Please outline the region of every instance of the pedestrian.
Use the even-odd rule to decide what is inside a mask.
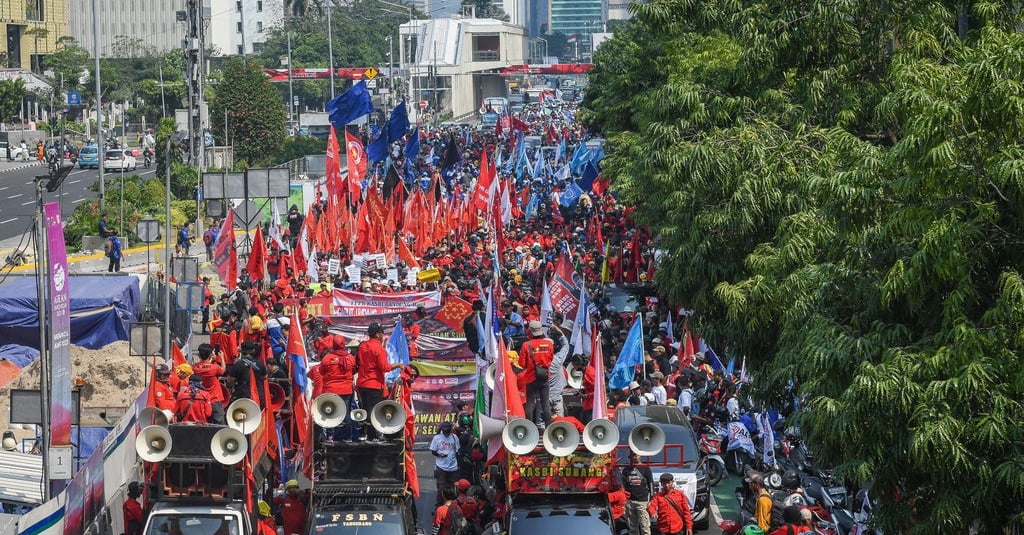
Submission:
[[[477,322],[483,323],[484,302],[480,300],[474,300],[472,303],[472,313],[463,320],[463,332],[471,353],[478,355],[482,348],[480,342],[480,334],[477,327]]]
[[[621,478],[623,486],[629,498],[626,504],[626,522],[629,527],[629,535],[651,535],[651,521],[647,510],[654,489],[653,474],[648,466],[641,465],[639,453],[630,452],[627,465],[621,468]]]
[[[123,254],[121,243],[116,230],[110,230],[110,234],[106,244],[106,255],[109,259],[108,268],[108,272],[120,272],[120,265]]]
[[[551,423],[551,409],[548,397],[548,381],[554,355],[554,345],[551,339],[547,338],[546,333],[539,321],[532,321],[528,323],[530,339],[522,344],[519,351],[523,365],[522,377],[526,384],[526,398],[525,411],[527,419],[537,422],[539,428],[544,428]],[[538,407],[540,411],[539,422],[536,414]]]
[[[551,408],[551,414],[555,416],[565,416],[563,400],[563,392],[567,385],[566,377],[564,370],[566,362],[570,349],[570,344],[567,338],[558,325],[552,325],[548,330],[548,337],[553,341],[554,354],[548,376],[547,386],[548,392],[548,398]]]
[[[453,501],[456,496],[456,491],[453,486],[449,485],[443,488],[439,487],[437,492],[438,496],[438,502],[434,514],[434,519],[432,525],[431,535],[456,535],[451,532],[453,515],[451,511],[454,506]]]
[[[176,252],[188,255],[191,243],[189,235],[189,226],[187,222],[181,226],[178,232],[177,237]]]
[[[285,486],[285,495],[280,508],[281,523],[284,535],[305,535],[306,531],[307,509],[308,499],[299,486],[297,480],[293,479],[287,482]]]
[[[358,391],[360,406],[366,410],[372,411],[373,407],[383,399],[385,388],[385,374],[389,371],[403,367],[401,363],[392,364],[388,362],[387,353],[382,344],[384,337],[384,329],[378,322],[372,322],[368,328],[369,339],[359,345],[356,358],[359,372],[356,384]],[[372,426],[367,426],[367,440],[379,440],[382,435]]]
[[[203,387],[203,377],[194,374],[189,377],[189,383],[178,392],[175,412],[178,423],[209,423],[212,412],[212,408],[209,395]]]
[[[143,523],[143,511],[138,499],[142,494],[142,487],[139,482],[133,481],[128,484],[127,491],[127,498],[123,504],[122,508],[124,525],[124,535],[142,535]]]
[[[457,459],[458,447],[458,441],[453,432],[453,425],[449,422],[445,422],[440,425],[440,432],[432,438],[429,449],[431,453],[435,458],[434,475],[437,490],[454,486],[458,475],[458,463]],[[443,503],[440,491],[437,496],[436,506]]]
[[[771,496],[765,488],[763,477],[760,473],[754,471],[750,471],[744,480],[748,484],[752,494],[756,496],[756,500],[754,510],[754,520],[761,529],[767,533],[771,525],[772,504],[772,500]]]
[[[101,215],[100,219],[98,223],[98,235],[103,238],[109,238],[112,234],[106,215]]]
[[[651,521],[657,525],[659,533],[663,535],[693,535],[693,521],[688,502],[684,494],[674,487],[674,476],[670,473],[664,473],[660,475],[661,490],[653,496],[647,510],[651,517]]]
[[[277,525],[271,513],[271,506],[265,501],[259,499],[257,506],[259,515],[258,528],[258,535],[277,535]]]
[[[665,405],[667,401],[667,392],[665,386],[663,385],[664,379],[663,373],[659,371],[652,374],[650,377],[652,384],[650,391],[654,399],[653,404],[660,405]]]
[[[207,391],[212,411],[210,422],[216,424],[225,425],[225,398],[220,379],[226,372],[223,351],[207,343],[202,343],[197,348],[199,360],[193,368],[193,374],[202,378],[202,386]]]

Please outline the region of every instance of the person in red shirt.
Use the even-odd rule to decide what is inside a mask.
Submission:
[[[174,412],[176,406],[175,393],[170,384],[170,369],[168,365],[162,363],[155,366],[155,374],[156,380],[151,385],[150,405],[162,411],[167,411]]]
[[[384,338],[384,329],[379,323],[373,322],[367,327],[370,338],[359,345],[357,356],[359,375],[356,383],[360,404],[363,409],[369,411],[384,398],[385,386],[385,374],[389,371],[402,367],[402,363],[390,364],[382,342]],[[367,426],[367,439],[376,440],[380,438],[379,432],[371,426]]]
[[[225,404],[226,398],[219,379],[225,373],[224,358],[221,352],[208,343],[198,345],[199,362],[193,368],[193,374],[201,377],[202,386],[206,391],[210,401],[212,414],[209,422],[223,425],[225,421]]]
[[[317,375],[317,390],[319,394],[326,393],[335,394],[341,396],[348,409],[344,424],[335,428],[334,435],[335,440],[351,438],[350,419],[347,414],[352,409],[354,396],[354,379],[356,360],[348,351],[345,338],[340,335],[332,335],[331,340],[331,349],[326,353],[317,367],[319,371]]]
[[[422,332],[419,324],[415,322],[413,316],[407,313],[404,317],[403,328],[408,342],[410,358],[419,358],[419,351],[416,342]]]
[[[532,321],[528,324],[530,339],[522,344],[519,352],[523,363],[523,380],[526,384],[526,402],[525,411],[527,419],[534,420],[536,409],[540,409],[542,421],[545,426],[551,424],[551,409],[548,397],[547,377],[537,377],[537,367],[547,369],[551,367],[555,351],[553,341],[546,336],[546,331],[539,321]]]
[[[141,535],[143,528],[143,511],[138,499],[142,494],[142,487],[139,482],[132,482],[128,484],[127,494],[127,498],[122,506],[125,535]]]
[[[617,479],[613,479],[608,489],[607,493],[615,527],[615,533],[622,533],[628,531],[627,523],[625,518],[626,504],[629,497],[630,493],[625,490],[622,485]]]
[[[178,393],[175,413],[178,422],[185,423],[189,422],[207,424],[212,414],[212,409],[209,396],[202,384],[202,377],[194,374],[189,379],[188,385],[182,388]]]
[[[669,473],[662,473],[659,479],[662,489],[651,498],[648,509],[651,519],[657,526],[660,533],[664,535],[693,535],[693,521],[687,499],[680,491],[674,488],[674,476]]]
[[[263,500],[259,500],[258,505],[259,520],[258,525],[258,535],[277,535],[277,528],[276,523],[271,514],[271,508],[269,504]]]
[[[432,527],[431,535],[451,535],[451,529],[452,517],[450,513],[450,509],[457,506],[453,502],[456,496],[455,487],[449,486],[439,490],[442,496],[443,502],[435,511]]]
[[[305,529],[307,517],[307,500],[305,495],[300,488],[297,481],[293,479],[288,481],[285,486],[286,494],[281,503],[280,513],[285,535],[306,535]]]
[[[778,528],[772,531],[769,535],[794,535],[811,531],[811,529],[804,521],[801,508],[795,505],[784,507],[782,514],[784,524]]]

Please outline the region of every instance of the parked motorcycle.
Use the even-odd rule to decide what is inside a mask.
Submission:
[[[708,475],[709,485],[714,486],[720,483],[726,475],[727,471],[725,463],[722,455],[723,436],[717,428],[709,424],[701,426],[698,446],[705,456]]]

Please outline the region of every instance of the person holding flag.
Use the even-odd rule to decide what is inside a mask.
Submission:
[[[360,406],[369,411],[384,398],[385,387],[385,373],[401,368],[403,364],[389,362],[387,352],[383,346],[384,334],[384,329],[378,322],[374,322],[369,325],[368,330],[369,339],[360,344],[357,353],[357,359],[359,372],[356,384],[358,391]],[[367,429],[367,440],[380,440],[381,436],[379,432],[370,425]]]

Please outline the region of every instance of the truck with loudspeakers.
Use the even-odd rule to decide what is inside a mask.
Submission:
[[[507,453],[506,462],[500,466],[507,488],[506,515],[500,528],[508,534],[561,535],[567,533],[614,534],[614,522],[606,493],[614,481],[615,462],[614,451],[619,439],[617,427],[607,419],[596,419],[584,426],[574,418],[564,418],[554,422],[541,433],[533,422],[521,418],[513,419],[507,423],[484,416],[481,422],[481,433],[485,440],[499,435]]]
[[[376,535],[413,535],[417,532],[415,503],[406,478],[406,462],[413,462],[411,448],[413,437],[405,434],[408,414],[400,404],[390,400],[381,401],[369,410],[350,408],[342,397],[328,393],[314,398],[311,410],[313,455],[313,478],[308,523],[310,532],[319,535],[336,535],[355,532],[370,532]]]
[[[263,423],[269,417],[250,399],[238,399],[226,411],[228,426],[168,423],[168,416],[159,410],[148,408],[140,412],[138,419],[141,428],[136,439],[136,452],[144,463],[146,509],[150,511],[143,529],[143,535],[256,535],[258,518],[255,506],[259,498],[257,493],[271,472],[271,462],[267,455],[264,431],[273,427]]]

